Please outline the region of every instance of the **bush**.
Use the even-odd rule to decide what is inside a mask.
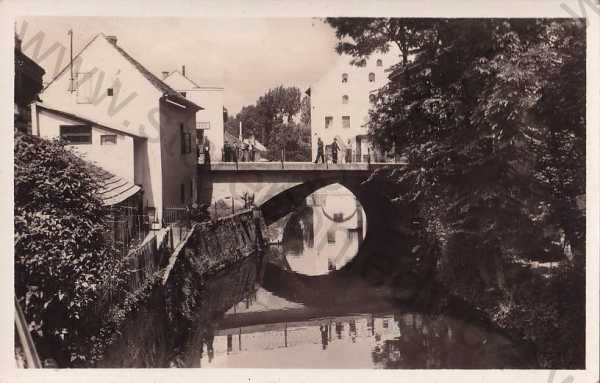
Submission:
[[[116,253],[103,237],[108,228],[103,222],[107,213],[96,193],[99,186],[97,182],[88,172],[84,162],[65,149],[62,143],[15,133],[14,173],[15,257],[15,292],[27,318],[29,327],[42,358],[53,357],[62,367],[85,361],[89,340],[99,331],[100,321],[92,311],[104,283],[118,284],[115,271],[120,266]]]

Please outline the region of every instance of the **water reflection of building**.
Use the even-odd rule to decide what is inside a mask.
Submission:
[[[282,246],[284,254],[291,270],[308,275],[315,275],[326,274],[334,270],[339,270],[357,254],[366,233],[366,222],[362,207],[354,195],[349,191],[339,185],[333,185],[313,194],[307,198],[307,204],[291,214],[283,230]]]
[[[417,313],[396,313],[343,315],[330,317],[324,317],[304,320],[300,319],[270,323],[266,317],[245,326],[224,327],[216,330],[210,342],[212,351],[201,356],[207,363],[200,362],[203,367],[330,367],[371,368],[375,367],[394,368],[478,368],[527,366],[530,362],[517,351],[508,339],[465,322],[443,316],[427,316]],[[251,302],[247,312],[263,311],[266,316],[284,311],[293,303],[284,304],[278,301],[275,309],[263,306],[265,302]],[[221,323],[235,323],[236,314],[231,309]],[[314,315],[320,315],[313,310],[306,311]]]

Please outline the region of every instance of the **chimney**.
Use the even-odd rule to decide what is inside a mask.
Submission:
[[[117,36],[113,35],[108,35],[110,36],[106,36],[107,41],[114,45],[118,44],[117,43]]]
[[[185,70],[185,65],[183,65],[182,68],[182,74],[185,78],[186,73]]]
[[[160,72],[162,73],[162,79],[164,79],[169,75],[169,71],[164,71]]]

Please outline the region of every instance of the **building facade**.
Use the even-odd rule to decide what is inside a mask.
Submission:
[[[33,102],[38,100],[38,95],[43,88],[42,81],[45,70],[22,52],[21,45],[21,40],[15,35],[15,47],[14,51],[15,57],[14,117],[14,125],[16,129],[24,133],[30,133],[31,123],[30,117],[31,115],[29,105]]]
[[[367,61],[364,67],[350,65],[351,57],[342,54],[334,65],[327,73],[311,86],[307,92],[310,96],[311,112],[312,158],[316,158],[317,150],[317,137],[321,138],[325,145],[330,145],[335,137],[342,151],[338,156],[341,162],[367,162],[369,153],[373,157],[370,146],[367,140],[367,131],[368,113],[375,97],[374,93],[386,84],[388,80],[385,70],[394,64],[398,62],[398,55],[391,51],[385,54],[373,54]]]
[[[118,45],[116,37],[99,34],[91,40],[57,76],[50,82],[41,95],[43,102],[53,106],[43,111],[35,129],[38,134],[45,137],[63,137],[79,152],[94,160],[98,166],[105,167],[115,174],[126,176],[142,188],[144,207],[149,211],[155,211],[159,220],[165,207],[182,207],[195,202],[197,153],[193,144],[196,126],[196,113],[200,107],[184,97],[151,73]]]
[[[224,88],[217,86],[202,86],[197,84],[188,77],[185,72],[184,66],[181,71],[163,72],[163,81],[178,92],[191,101],[203,107],[196,114],[196,128],[198,144],[204,151],[205,144],[209,145],[209,152],[213,161],[221,161],[224,138],[223,103]]]

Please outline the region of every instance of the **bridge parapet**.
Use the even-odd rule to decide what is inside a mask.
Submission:
[[[403,167],[407,163],[354,163],[332,164],[317,164],[310,162],[242,162],[236,163],[232,162],[216,162],[210,164],[210,169],[204,168],[213,172],[246,172],[250,171],[255,172],[278,172],[282,170],[308,172],[320,172],[324,171],[331,172],[339,172],[348,171],[352,172],[359,171],[369,172],[384,167]]]

